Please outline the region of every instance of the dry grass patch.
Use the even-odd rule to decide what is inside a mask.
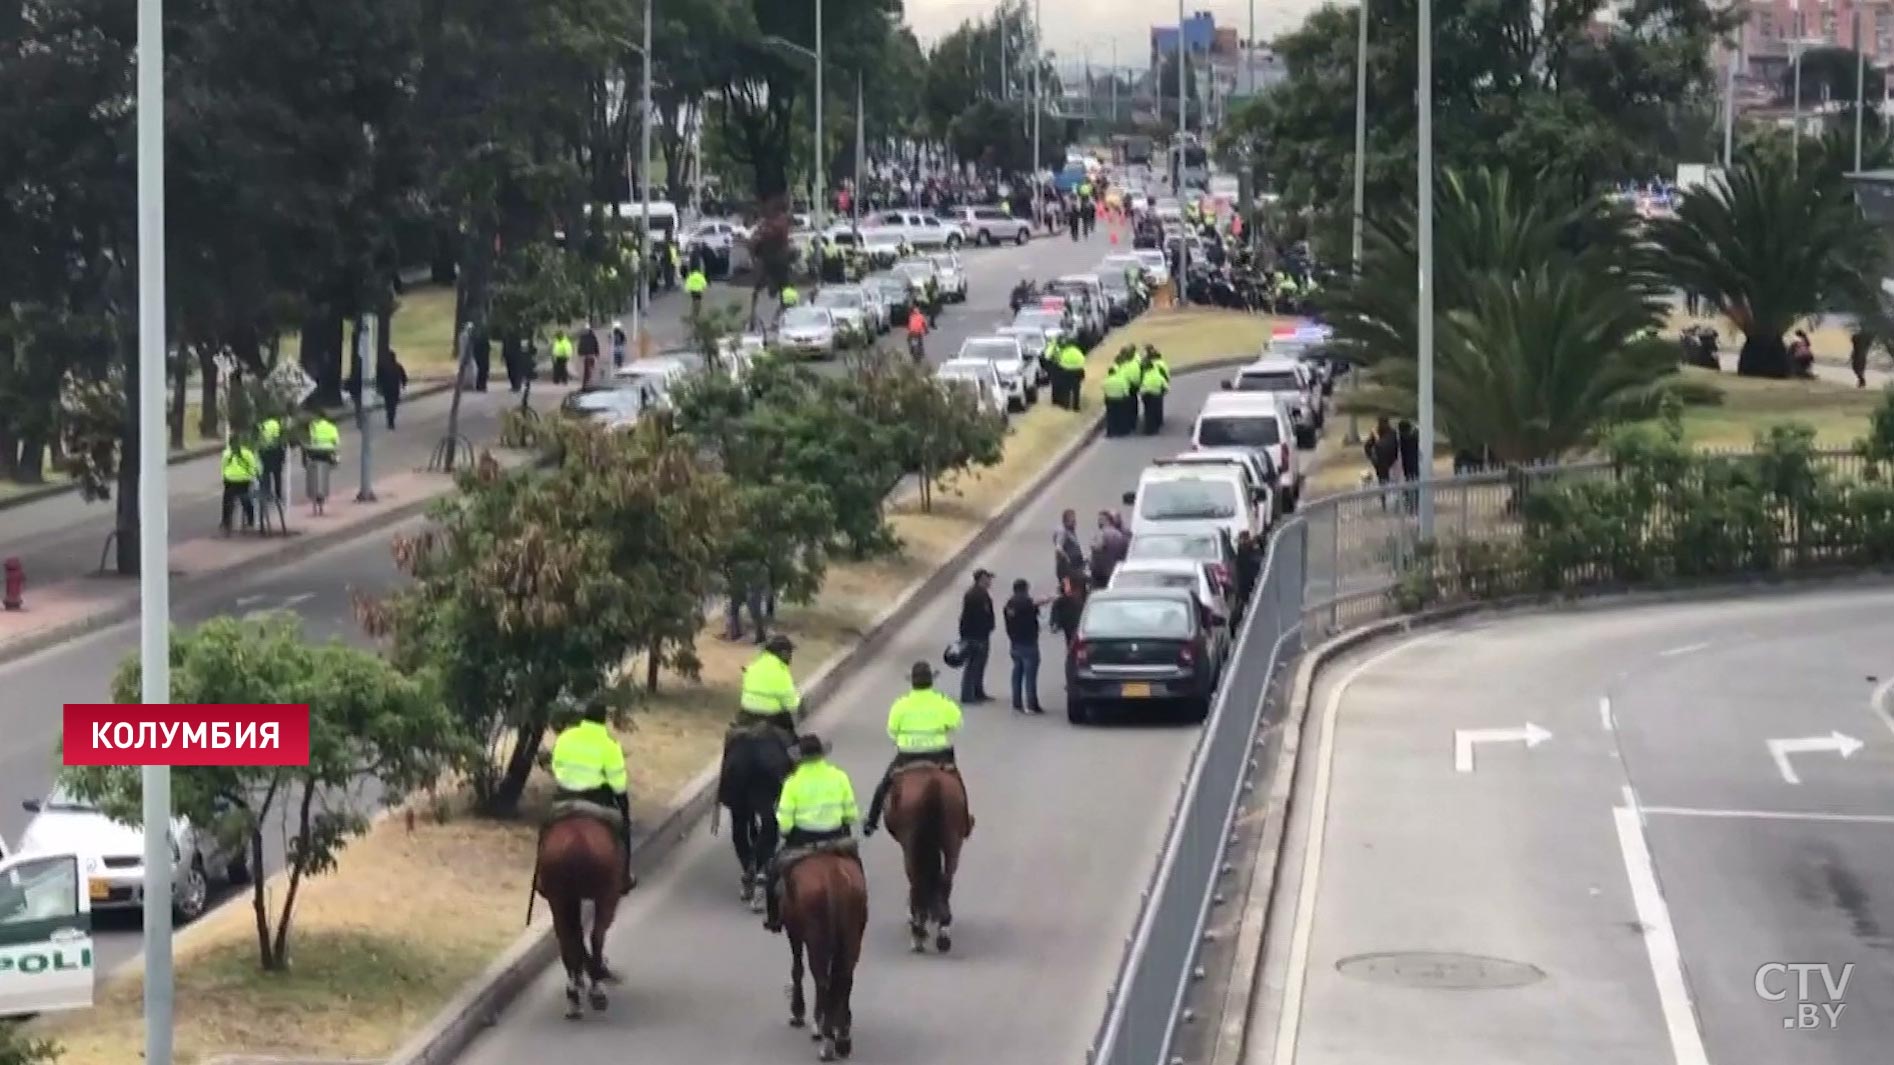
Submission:
[[[177,1065],[199,1065],[216,1056],[234,1053],[372,1059],[385,1057],[519,936],[526,905],[536,820],[551,786],[541,775],[530,785],[520,821],[499,823],[467,817],[458,798],[415,801],[416,816],[387,817],[344,851],[337,872],[306,882],[292,933],[292,972],[268,976],[255,971],[252,917],[245,904],[219,910],[188,931],[177,943]],[[1257,352],[1270,334],[1272,319],[1223,312],[1190,311],[1153,314],[1109,337],[1092,358],[1086,411],[1079,418],[1043,403],[1015,419],[1003,461],[938,493],[928,513],[911,492],[890,506],[890,520],[904,547],[895,556],[834,564],[815,603],[780,607],[776,626],[796,638],[800,678],[853,645],[901,591],[935,570],[1098,416],[1101,369],[1124,343],[1155,343],[1178,372],[1216,357]],[[658,692],[643,700],[621,732],[631,773],[634,813],[642,828],[655,827],[681,789],[713,762],[735,708],[742,669],[756,652],[753,643],[723,640],[721,614],[709,620],[696,642],[702,670],[695,680],[661,671]],[[64,1065],[122,1065],[139,1060],[142,1046],[142,976],[130,970],[104,984],[96,1009],[40,1022],[35,1026],[67,1047]]]
[[[417,381],[428,378],[452,377],[457,359],[454,332],[456,294],[453,285],[414,285],[400,296],[391,323],[390,345],[399,356],[410,377]],[[281,336],[281,358],[298,358],[300,348],[300,331],[292,330]]]

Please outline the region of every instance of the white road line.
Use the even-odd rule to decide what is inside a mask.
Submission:
[[[1599,700],[1599,710],[1602,726],[1605,731],[1610,732],[1615,730],[1615,723],[1610,699],[1602,696]]]
[[[1705,649],[1711,646],[1711,642],[1699,642],[1668,649],[1660,652],[1660,657],[1677,657]]]
[[[1894,734],[1894,711],[1890,711],[1888,704],[1888,695],[1894,691],[1894,677],[1880,683],[1871,694],[1869,699],[1870,709],[1887,729]]]
[[[1356,665],[1332,688],[1323,709],[1321,742],[1317,751],[1316,771],[1297,895],[1292,938],[1286,973],[1283,1000],[1272,1065],[1292,1065],[1295,1060],[1322,860],[1337,723],[1341,702],[1348,688],[1364,674],[1395,655],[1438,638],[1446,633],[1437,631],[1387,649]]]
[[[1662,896],[1637,810],[1617,806],[1613,812],[1636,912],[1644,932],[1644,939],[1676,1065],[1708,1065],[1708,1058],[1695,1015],[1670,914]]]
[[[1825,813],[1821,812],[1779,811],[1661,806],[1646,806],[1641,809],[1645,814],[1714,819],[1746,819],[1850,824],[1848,823],[1894,825],[1894,815]]]

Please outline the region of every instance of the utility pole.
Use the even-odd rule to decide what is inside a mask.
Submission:
[[[356,503],[371,503],[377,501],[372,485],[372,467],[371,452],[372,420],[369,415],[366,398],[378,363],[378,316],[365,313],[357,318],[354,331],[358,377],[354,391],[356,424],[359,440],[359,471]]]
[[[1365,166],[1367,121],[1368,35],[1369,19],[1368,0],[1361,0],[1357,10],[1358,30],[1357,36],[1354,164],[1353,168],[1351,260],[1353,277],[1359,278],[1362,270],[1365,204]],[[1353,445],[1360,442],[1359,415],[1351,409],[1345,443]],[[1350,392],[1359,390],[1360,372],[1350,372]]]
[[[1803,31],[1804,23],[1799,0],[1792,2],[1795,35],[1793,61],[1793,119],[1792,142],[1792,173],[1799,174],[1799,148],[1802,137],[1802,77]]]
[[[1853,36],[1857,59],[1857,90],[1855,98],[1854,119],[1854,172],[1860,173],[1863,163],[1863,119],[1865,84],[1865,53],[1861,39],[1862,20],[1859,6],[1853,9]]]
[[[1418,386],[1417,407],[1420,459],[1420,539],[1432,540],[1434,526],[1433,463],[1435,444],[1434,379],[1434,216],[1433,79],[1432,0],[1418,0],[1418,188],[1419,236],[1417,289],[1418,303]]]
[[[814,108],[815,130],[814,159],[815,170],[814,193],[811,217],[815,233],[823,233],[826,202],[826,175],[823,156],[824,126],[823,27],[823,0],[815,0],[815,104]]]
[[[138,0],[136,10],[136,112],[138,275],[139,528],[141,701],[147,706],[167,706],[170,698],[169,637],[168,502],[166,259],[163,0]],[[141,769],[144,883],[143,888],[145,1065],[173,1065],[174,970],[172,948],[172,818],[170,767],[148,764]]]
[[[1737,67],[1742,55],[1741,32],[1740,27],[1727,60],[1723,136],[1723,164],[1726,174],[1733,168],[1733,150],[1736,102],[1736,81]]]
[[[1042,183],[1039,176],[1040,161],[1042,157],[1041,138],[1041,118],[1043,110],[1043,81],[1041,72],[1043,64],[1041,0],[1034,0],[1032,43],[1032,104],[1033,110],[1031,126],[1032,156],[1030,171],[1032,183],[1032,200],[1035,225],[1044,215],[1042,200]]]

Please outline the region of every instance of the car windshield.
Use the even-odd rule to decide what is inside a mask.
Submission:
[[[1149,587],[1195,589],[1196,580],[1193,574],[1183,572],[1119,568],[1113,580],[1113,587]]]
[[[76,812],[98,812],[98,808],[95,804],[83,800],[62,788],[55,787],[42,803],[41,809],[45,811]]]
[[[1019,360],[1018,346],[1012,341],[973,339],[963,343],[959,353],[960,358],[973,358],[994,361],[1015,362]]]
[[[1204,535],[1155,534],[1145,533],[1133,538],[1127,558],[1186,558],[1204,561],[1216,561],[1219,557],[1219,542],[1216,537]]]
[[[1167,264],[1164,256],[1161,252],[1153,251],[1139,253],[1136,257],[1142,264],[1154,268],[1164,268]]]
[[[895,272],[904,277],[911,279],[925,280],[934,274],[932,267],[926,264],[918,263],[902,263],[895,266]]]
[[[1236,487],[1230,481],[1191,478],[1148,482],[1139,496],[1139,516],[1152,520],[1226,519],[1235,516],[1238,505]]]
[[[1247,447],[1251,448],[1271,446],[1282,442],[1277,419],[1262,415],[1204,417],[1199,421],[1196,441],[1200,447]]]
[[[1108,290],[1129,290],[1129,281],[1121,274],[1107,274],[1101,276],[1101,287]]]
[[[1080,636],[1089,639],[1126,639],[1149,638],[1187,639],[1193,634],[1191,612],[1186,604],[1172,599],[1096,599],[1086,605],[1080,624]]]
[[[664,392],[668,387],[668,379],[664,373],[653,370],[639,370],[627,368],[616,372],[611,379],[611,388],[616,391],[625,392],[635,392],[641,390],[656,392]]]
[[[864,298],[861,293],[854,291],[825,290],[817,296],[816,304],[820,306],[847,309],[859,309],[864,304]]]
[[[788,311],[783,315],[782,326],[787,329],[817,329],[826,328],[829,324],[829,317],[822,309],[808,307],[798,307]]]
[[[1055,312],[1023,312],[1015,318],[1015,326],[1034,328],[1042,330],[1059,328],[1062,323],[1060,316]]]
[[[1296,374],[1289,371],[1272,371],[1268,372],[1245,372],[1239,375],[1236,391],[1255,392],[1292,392],[1301,390],[1301,384]]]

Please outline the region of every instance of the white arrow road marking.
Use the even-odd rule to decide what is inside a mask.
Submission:
[[[1615,723],[1610,699],[1602,696],[1599,701],[1599,712],[1603,729],[1608,732],[1615,730]]]
[[[1524,742],[1529,749],[1552,738],[1552,733],[1530,722],[1523,727],[1465,730],[1455,730],[1455,768],[1457,772],[1470,773],[1474,771],[1473,746],[1478,743],[1501,742]]]
[[[1817,753],[1838,753],[1844,760],[1866,745],[1861,741],[1837,731],[1825,736],[1790,739],[1772,739],[1767,741],[1767,748],[1785,782],[1798,786],[1801,782],[1788,757],[1789,754]]]
[[[1672,648],[1660,652],[1660,657],[1676,657],[1693,653],[1707,648],[1712,645],[1708,642],[1699,642]]]
[[[255,607],[245,611],[242,615],[243,620],[254,621],[264,617],[273,612],[292,609],[316,597],[316,593],[300,593],[282,597],[272,605],[264,607]],[[267,601],[273,597],[261,595],[241,596],[235,603],[240,608]]]

